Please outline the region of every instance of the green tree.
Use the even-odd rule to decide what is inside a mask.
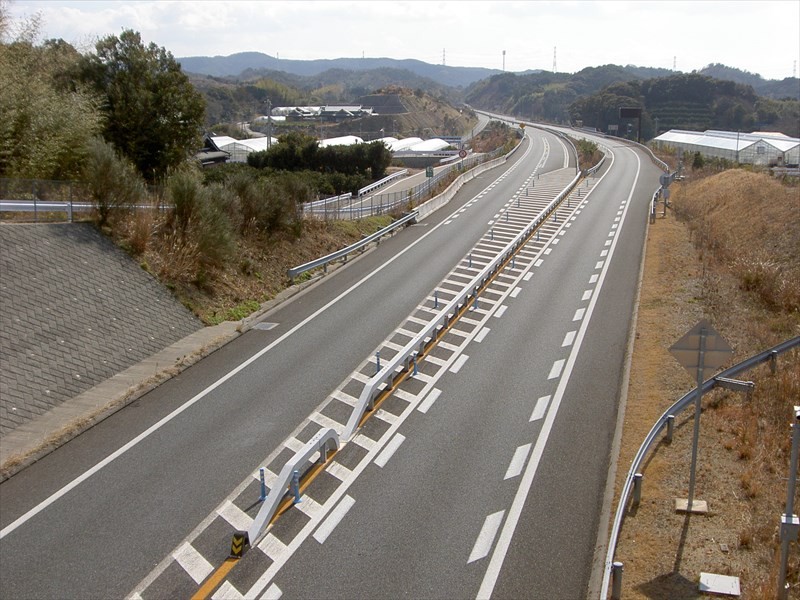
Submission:
[[[7,12],[7,2],[0,1],[0,112],[0,176],[7,177],[54,179],[72,179],[80,172],[88,142],[100,129],[100,116],[94,96],[77,86],[65,87],[65,74],[80,57],[73,47],[62,40],[50,40],[41,45],[35,44],[39,29],[38,17],[19,23],[12,23]]]
[[[152,43],[144,45],[138,32],[126,29],[118,36],[112,35],[97,41],[96,52],[83,58],[78,69],[78,78],[91,85],[104,100],[102,108],[106,117],[103,136],[135,164],[144,177],[149,180],[161,178],[181,163],[200,146],[202,125],[204,121],[204,100],[191,84],[170,52]]]

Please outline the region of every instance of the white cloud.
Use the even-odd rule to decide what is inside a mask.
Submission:
[[[678,1],[620,2],[558,1],[513,2],[415,1],[249,1],[203,2],[174,0],[102,1],[17,0],[11,4],[12,15],[41,12],[44,17],[44,37],[61,37],[71,42],[80,42],[130,28],[141,32],[143,39],[165,47],[176,56],[225,55],[246,51],[258,51],[284,58],[307,59],[367,56],[374,57],[411,58],[441,64],[443,48],[447,65],[501,68],[504,49],[507,70],[552,69],[553,47],[557,47],[557,70],[569,72],[610,63],[670,68],[675,58],[679,70],[692,71],[714,61],[774,78],[789,77],[800,52],[800,3],[792,0],[758,2]]]

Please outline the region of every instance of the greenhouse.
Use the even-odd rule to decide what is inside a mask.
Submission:
[[[800,139],[792,138],[780,133],[768,132],[757,132],[749,133],[709,130],[702,132],[679,130],[670,130],[653,139],[653,146],[660,149],[673,148],[688,153],[698,152],[706,158],[717,158],[739,163],[773,167],[778,166],[797,166],[800,162]]]

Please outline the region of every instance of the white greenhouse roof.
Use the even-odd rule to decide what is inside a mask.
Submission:
[[[341,145],[352,145],[357,144],[364,143],[363,139],[357,136],[341,136],[343,137],[332,138],[319,141],[319,147],[323,147]]]
[[[700,132],[680,130],[670,130],[656,137],[655,141],[667,143],[688,144],[737,151],[749,147],[759,142],[771,145],[783,153],[800,145],[800,139],[788,137],[782,134],[778,135],[763,132],[747,133],[711,130]]]
[[[390,144],[390,151],[395,152],[406,150],[417,144],[421,143],[423,140],[418,137],[410,137],[408,138],[400,139]]]
[[[447,142],[438,138],[433,138],[421,142],[407,149],[408,150],[414,152],[433,152],[445,149],[451,145]]]

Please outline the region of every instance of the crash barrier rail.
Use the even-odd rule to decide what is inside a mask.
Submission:
[[[329,204],[338,203],[352,199],[352,192],[348,192],[344,194],[329,197],[302,204],[302,211],[304,215],[307,215],[320,212],[325,212]]]
[[[649,432],[634,458],[624,484],[617,508],[608,546],[600,598],[607,598],[609,584],[612,577],[612,571],[616,573],[612,598],[619,599],[621,591],[621,563],[614,563],[614,557],[619,535],[627,510],[627,505],[634,487],[641,485],[640,469],[650,449],[654,444],[660,432],[667,427],[667,440],[671,437],[675,416],[689,406],[693,406],[696,398],[697,388],[693,388],[665,411]],[[777,367],[777,356],[792,349],[800,346],[800,335],[751,357],[719,373],[702,384],[703,394],[718,386],[725,386],[725,380],[739,374],[765,362],[769,362],[774,373]]]
[[[340,250],[288,270],[288,277],[292,281],[300,274],[321,266],[326,269],[328,264],[340,258],[345,258],[350,254],[381,238],[395,229],[409,223],[424,219],[433,212],[451,200],[463,184],[480,174],[505,162],[518,149],[518,145],[505,155],[488,162],[481,163],[476,167],[463,173],[442,193],[421,205],[409,214],[387,226],[374,234]]]
[[[334,429],[330,428],[320,429],[284,466],[272,486],[254,520],[246,532],[247,536],[245,543],[251,545],[256,544],[278,509],[281,502],[285,497],[290,488],[295,497],[294,503],[300,502],[299,477],[313,464],[310,460],[314,454],[319,453],[317,460],[318,464],[324,464],[327,460],[329,451],[339,451],[339,437]]]
[[[85,183],[79,181],[5,178],[0,178],[0,212],[32,213],[32,222],[74,222],[76,215],[90,215],[97,209],[97,204],[92,198]],[[163,188],[159,186],[147,186],[149,199],[142,203],[132,206],[118,206],[127,210],[163,210],[168,207],[163,200]]]
[[[423,199],[449,175],[455,170],[466,171],[485,162],[493,160],[501,154],[502,147],[488,154],[472,155],[457,162],[453,162],[448,164],[432,177],[417,185],[412,188],[400,191],[373,195],[365,194],[357,200],[352,200],[345,203],[337,203],[337,207],[332,207],[323,214],[315,211],[312,216],[340,220],[357,219],[375,215],[386,214],[406,207]]]
[[[357,196],[361,197],[373,191],[382,187],[395,180],[406,176],[408,172],[407,168],[397,172],[396,172],[381,179],[358,190]]]
[[[325,256],[288,270],[288,277],[292,282],[298,275],[322,266],[326,273],[328,264],[340,258],[346,259],[347,255],[365,247],[370,243],[377,240],[379,242],[380,238],[396,229],[405,225],[416,221],[418,214],[414,211],[395,221],[388,226],[369,236],[349,246]]]
[[[574,188],[581,176],[577,174],[564,190],[522,231],[479,273],[403,348],[365,384],[342,435],[343,440],[348,441],[354,436],[368,408],[372,409],[377,394],[392,385],[396,379],[415,365],[418,358],[424,355],[425,351],[448,327],[469,304],[476,301],[481,291],[499,269],[503,265],[512,258],[538,227],[556,210],[560,203]]]
[[[462,186],[484,172],[494,168],[507,161],[518,149],[520,145],[516,145],[512,150],[505,155],[480,164],[473,168],[464,172],[460,175],[440,194],[429,200],[417,207],[418,217],[420,221],[426,218],[431,214],[449,202],[456,194]]]

